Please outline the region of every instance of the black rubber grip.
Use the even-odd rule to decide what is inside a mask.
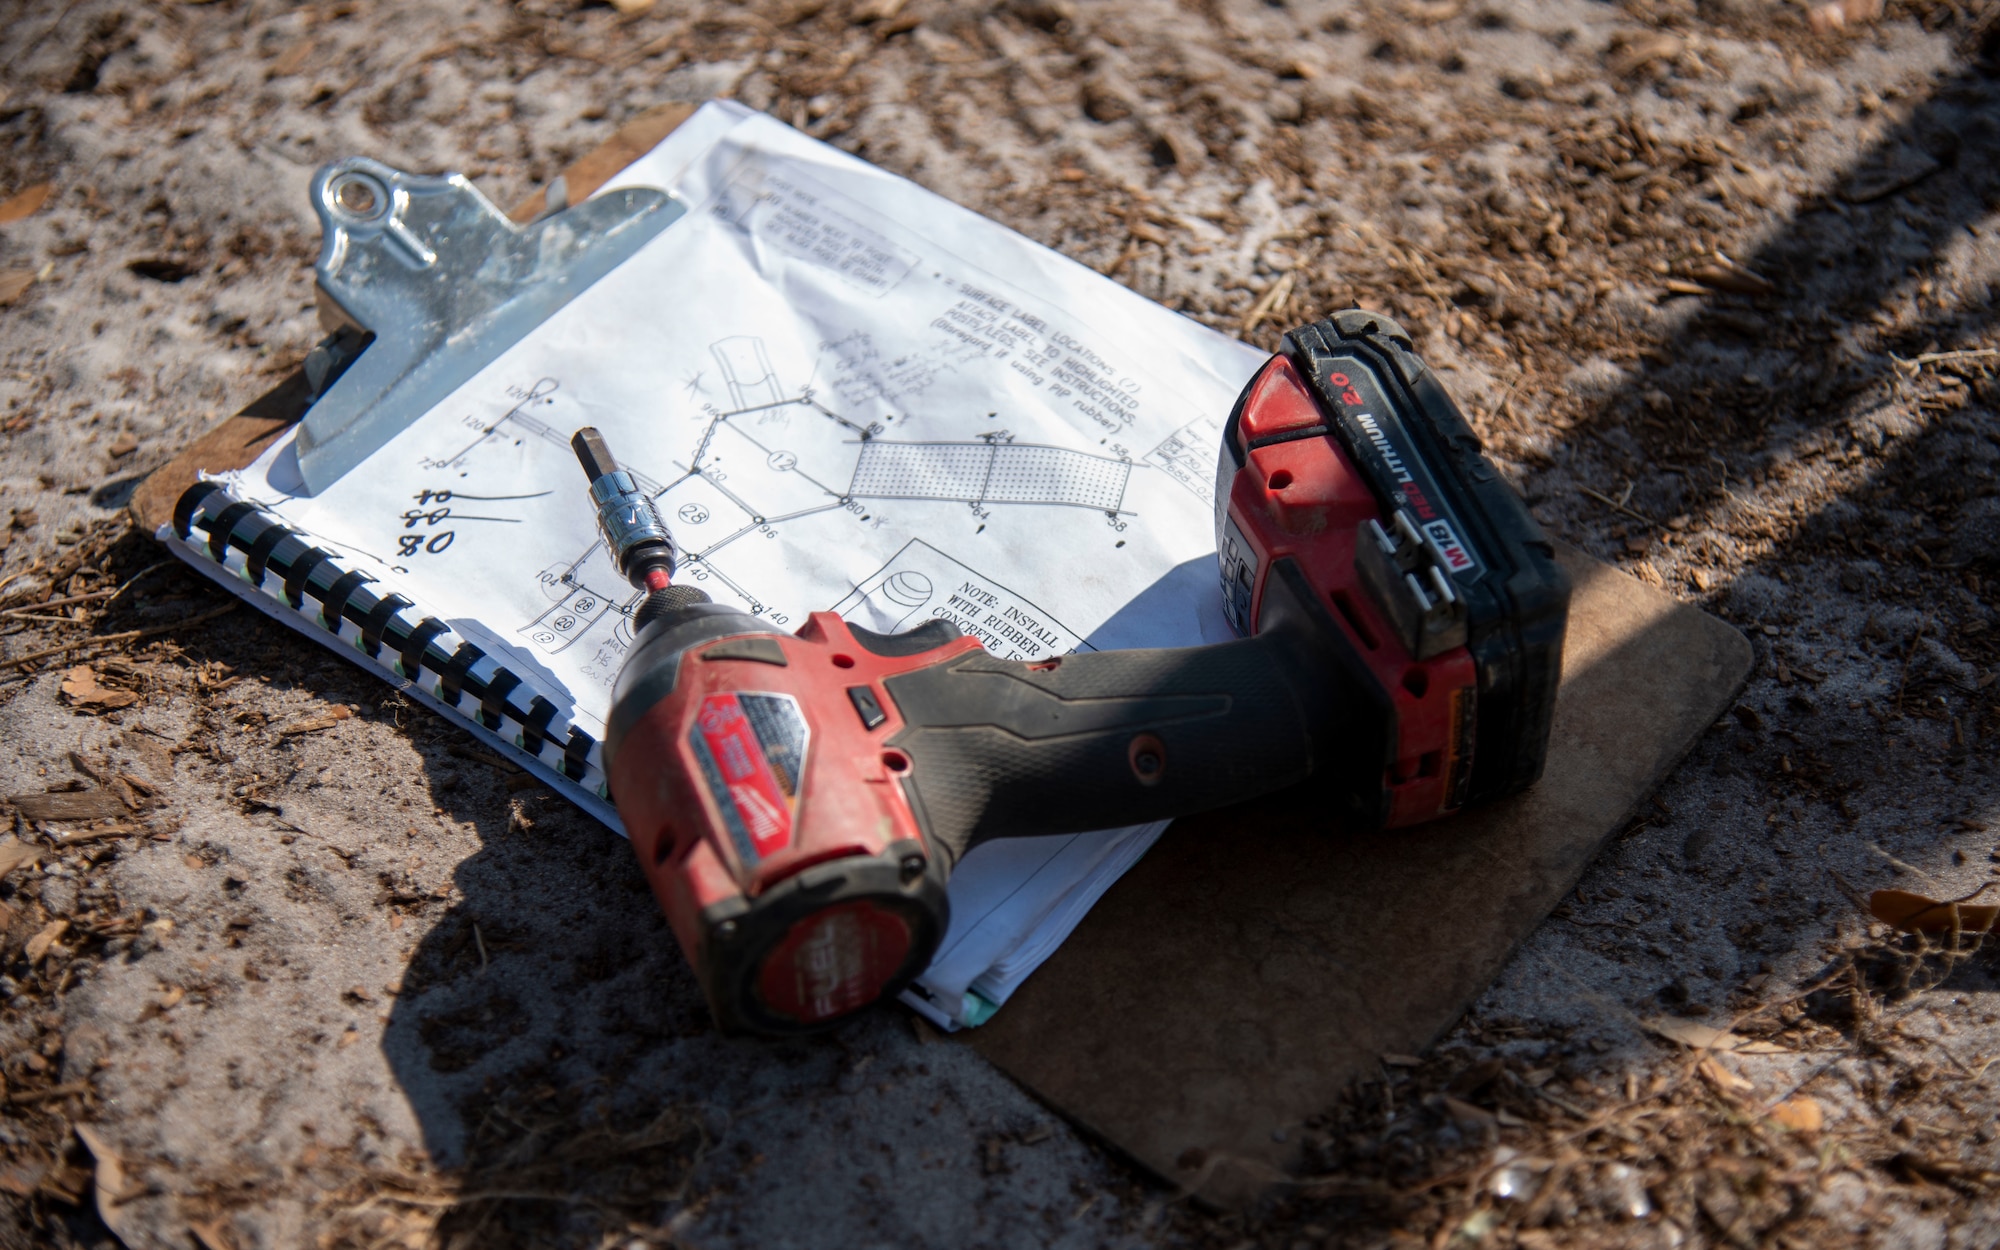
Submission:
[[[973,653],[883,682],[906,724],[887,743],[910,757],[904,787],[933,845],[955,859],[988,838],[1087,831],[1175,817],[1250,799],[1303,780],[1314,768],[1315,744],[1332,709],[1302,673],[1287,638],[1269,635],[1206,647],[1074,654],[1036,665]]]

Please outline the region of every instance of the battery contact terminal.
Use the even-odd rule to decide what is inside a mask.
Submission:
[[[1418,529],[1405,508],[1394,510],[1388,529],[1373,517],[1360,524],[1356,545],[1356,568],[1378,606],[1414,659],[1421,661],[1465,645],[1468,636],[1466,607],[1446,570],[1449,560],[1437,541]]]

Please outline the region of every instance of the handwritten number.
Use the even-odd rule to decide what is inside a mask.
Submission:
[[[406,534],[397,539],[399,556],[410,557],[420,553],[440,554],[449,548],[455,537],[455,531],[447,530],[431,535],[427,540],[424,534]]]

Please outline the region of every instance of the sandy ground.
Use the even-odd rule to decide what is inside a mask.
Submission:
[[[1838,25],[1776,0],[1008,0],[820,0],[601,7],[568,3],[44,3],[0,4],[0,198],[0,342],[0,777],[16,839],[1,844],[0,1245],[254,1246],[1515,1245],[1975,1247],[1997,1241],[1999,987],[1992,952],[1897,936],[1862,910],[1877,887],[1957,898],[1997,875],[2000,466],[2000,26],[1992,3],[1851,0]],[[148,469],[292,369],[315,339],[306,179],[320,161],[361,152],[413,170],[461,169],[509,204],[648,105],[728,93],[1009,224],[1190,315],[1269,346],[1286,325],[1355,302],[1402,318],[1551,530],[1741,625],[1759,652],[1750,687],[1456,1031],[1315,1118],[1295,1195],[1253,1215],[1204,1213],[1077,1132],[970,1053],[885,1010],[822,1039],[778,1045],[718,1039],[621,843],[418,708],[239,612],[130,530],[122,506]],[[1645,1020],[1736,1027],[1734,1052],[1689,1052]]]

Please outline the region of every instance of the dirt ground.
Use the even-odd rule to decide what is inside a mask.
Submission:
[[[1957,899],[2000,877],[2000,628],[1991,587],[2000,574],[2000,10],[1989,1],[1565,0],[808,0],[642,2],[0,3],[0,776],[13,838],[0,842],[0,1246],[273,1246],[1870,1246],[1957,1250],[2000,1242],[2000,964],[1972,930],[1909,937],[1869,917],[1872,889]],[[276,383],[313,344],[311,169],[348,152],[472,176],[501,204],[516,201],[649,105],[728,94],[992,216],[1192,316],[1268,347],[1288,324],[1355,302],[1401,318],[1551,531],[1739,624],[1759,655],[1749,688],[1454,1032],[1313,1117],[1298,1178],[1258,1213],[1206,1212],[1073,1129],[972,1054],[886,1009],[816,1041],[719,1040],[621,842],[435,718],[171,566],[122,511],[136,483],[205,426]]]

